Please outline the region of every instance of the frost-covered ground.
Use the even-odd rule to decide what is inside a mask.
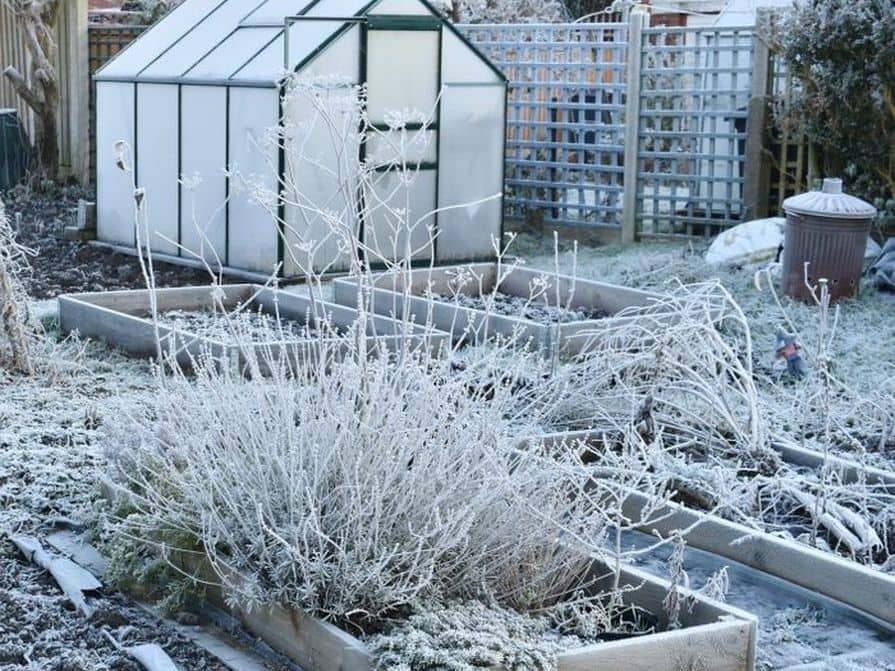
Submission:
[[[578,247],[576,254],[572,243],[560,240],[560,264],[562,272],[571,273],[574,266],[579,277],[652,290],[672,289],[678,282],[686,284],[719,279],[742,308],[749,320],[755,349],[753,365],[759,376],[759,387],[773,421],[792,434],[800,434],[800,426],[811,424],[816,404],[806,391],[807,386],[787,379],[782,375],[783,363],[775,361],[775,337],[778,330],[797,330],[807,350],[817,349],[820,312],[816,306],[781,298],[781,311],[763,280],[761,292],[755,286],[755,273],[761,266],[731,267],[711,267],[703,261],[706,244],[644,243],[631,246]],[[841,302],[832,347],[832,372],[849,390],[837,390],[832,406],[838,449],[869,464],[891,469],[895,468],[895,426],[882,417],[895,395],[895,294],[876,291],[865,284],[858,298]],[[553,239],[520,235],[509,250],[524,259],[528,266],[551,271],[555,268]],[[798,436],[805,446],[820,450],[822,435],[807,429]],[[818,377],[818,370],[811,368],[810,352],[806,351],[810,376]]]
[[[157,642],[184,669],[222,670],[227,668],[178,633],[136,607],[126,597],[110,592],[90,601],[98,610],[91,622],[67,605],[60,591],[46,572],[30,564],[6,538],[12,532],[44,536],[53,524],[78,526],[92,521],[100,494],[97,476],[104,460],[97,447],[97,438],[111,401],[137,403],[150,389],[151,377],[147,366],[124,358],[98,345],[88,345],[85,350],[73,343],[60,346],[57,370],[28,379],[0,371],[0,587],[0,670],[133,671],[142,668],[116,648],[109,636],[123,646]]]
[[[148,366],[126,359],[101,346],[62,345],[60,360],[66,363],[56,374],[27,379],[0,372],[0,531],[43,534],[54,519],[87,524],[94,517],[100,495],[96,481],[104,459],[97,446],[104,418],[122,403],[139,403],[153,388]],[[89,623],[65,606],[61,593],[42,571],[28,564],[5,538],[0,543],[0,669],[135,669],[139,667],[116,650],[106,634],[125,644],[157,642],[185,669],[221,669],[220,665],[170,629],[144,614],[119,595],[111,594],[101,600],[100,617]],[[757,348],[755,366],[768,374],[762,380],[775,380],[773,343],[776,330],[788,320],[767,291],[759,292],[753,284],[753,268],[710,269],[702,262],[701,249],[669,244],[645,244],[630,248],[583,248],[578,251],[577,266],[579,276],[649,289],[666,289],[672,281],[693,282],[719,277],[749,315]],[[859,299],[842,303],[833,349],[835,370],[855,391],[835,402],[835,416],[860,439],[851,447],[870,462],[889,467],[895,464],[895,426],[875,444],[854,423],[865,411],[860,399],[884,399],[895,394],[895,297],[866,288]],[[797,413],[804,411],[798,384],[765,384],[762,389],[770,405],[778,405],[780,421],[798,421]],[[552,241],[522,236],[512,250],[526,259],[531,267],[554,268]],[[783,307],[810,347],[816,335],[818,309],[784,300]],[[563,244],[562,271],[571,272],[570,245]],[[852,668],[887,669],[889,665],[874,662]]]

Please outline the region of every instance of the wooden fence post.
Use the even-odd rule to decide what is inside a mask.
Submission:
[[[62,103],[63,113],[67,113],[68,120],[60,126],[67,131],[66,142],[60,146],[68,145],[69,172],[82,184],[88,184],[90,180],[90,139],[89,100],[90,88],[88,36],[88,0],[69,0],[61,14],[59,61],[59,75],[67,80],[63,88],[68,99]]]
[[[637,234],[637,195],[638,187],[640,110],[641,100],[641,78],[643,43],[643,29],[649,25],[649,14],[639,7],[631,11],[629,17],[627,56],[627,86],[624,143],[624,182],[621,241],[626,244],[635,242]]]
[[[768,129],[772,89],[771,62],[770,50],[763,31],[770,25],[770,15],[767,9],[758,11],[755,30],[753,35],[754,49],[751,96],[748,109],[747,134],[745,149],[743,198],[744,204],[743,221],[766,218],[769,212],[771,163],[766,151],[768,144]]]

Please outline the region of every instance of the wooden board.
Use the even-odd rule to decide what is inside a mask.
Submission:
[[[741,563],[763,572],[773,575],[848,605],[891,624],[895,624],[895,577],[827,552],[822,551],[754,529],[672,503],[641,526],[643,531],[667,537],[675,531],[695,526],[685,537],[688,544]],[[650,502],[646,496],[637,492],[631,492],[624,504],[625,515],[636,522],[641,519],[641,512]]]
[[[754,671],[757,630],[757,619],[749,613],[706,597],[691,590],[680,588],[694,606],[681,612],[682,629],[612,642],[602,643],[570,651],[560,656],[559,671],[578,671],[621,668],[648,671],[673,671],[701,667],[680,666],[681,663],[710,663],[712,671]],[[335,626],[298,612],[280,607],[258,609],[250,612],[240,609],[229,609],[220,590],[210,589],[207,593],[208,600],[219,608],[227,610],[242,622],[243,626],[263,640],[273,649],[293,660],[307,671],[373,671],[370,655],[362,641]],[[622,567],[620,585],[638,588],[624,594],[625,601],[657,614],[662,612],[662,602],[671,584],[634,567]],[[178,562],[207,582],[211,578],[208,565],[201,567],[194,560]],[[597,569],[610,580],[605,566]]]
[[[246,357],[239,347],[158,325],[158,332],[147,315],[151,312],[150,293],[147,289],[111,292],[65,295],[58,298],[60,327],[64,333],[78,332],[81,336],[100,340],[133,356],[143,358],[157,358],[159,339],[165,352],[173,352],[179,365],[188,367],[204,354],[221,361],[234,361],[243,370],[247,369]],[[304,296],[270,289],[260,285],[245,284],[216,287],[191,287],[160,289],[155,292],[158,312],[208,309],[214,305],[213,292],[220,292],[222,304],[228,309],[249,302],[269,314],[279,314],[282,318],[304,324],[316,313],[325,313],[334,327],[347,329],[357,321],[359,312],[344,305],[313,300]],[[429,347],[434,354],[447,353],[450,339],[446,333],[432,332],[413,324],[406,334],[404,325],[385,316],[375,315],[368,322],[368,334],[373,335],[371,347],[393,352],[408,338],[412,347]],[[257,344],[255,349],[264,355],[259,363],[264,363],[268,356],[277,360],[284,355],[295,363],[314,356],[319,347],[319,339],[300,340]]]
[[[557,350],[563,355],[576,355],[586,350],[591,339],[607,330],[636,318],[625,311],[632,309],[644,309],[662,302],[664,297],[660,294],[548,272],[520,268],[500,267],[495,263],[477,263],[450,267],[420,269],[404,273],[385,273],[375,277],[372,295],[372,307],[375,312],[391,316],[402,315],[406,311],[420,323],[430,320],[436,328],[451,333],[455,342],[465,341],[478,344],[495,337],[514,338],[517,343],[549,354]],[[431,301],[423,295],[428,291],[449,297],[459,292],[475,296],[492,293],[499,279],[499,292],[528,299],[538,285],[536,302],[546,302],[550,305],[607,312],[610,317],[560,324],[548,324],[506,315],[493,314],[443,301]],[[334,301],[348,305],[357,305],[360,282],[356,279],[338,279],[333,282]],[[458,276],[467,279],[461,286],[457,283]]]
[[[895,625],[895,578],[884,573],[839,556],[675,504],[663,512],[658,510],[654,516],[657,520],[645,525],[641,530],[667,537],[674,531],[700,523],[685,538],[694,547],[720,555],[827,596]],[[832,467],[843,474],[846,482],[856,482],[862,473],[868,480],[895,492],[895,475],[882,470],[869,468],[840,458],[830,457]],[[785,462],[819,468],[824,462],[824,456],[803,448],[784,448],[777,448]],[[578,441],[588,442],[595,434],[584,430],[549,434],[522,440],[546,445]],[[625,513],[634,520],[642,518],[641,512],[648,501],[646,496],[633,490],[625,504]]]

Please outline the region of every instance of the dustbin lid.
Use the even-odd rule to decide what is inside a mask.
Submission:
[[[824,180],[822,190],[809,192],[788,198],[783,202],[784,211],[802,215],[846,219],[869,219],[876,216],[878,210],[870,204],[856,197],[843,193],[841,179],[828,178]]]

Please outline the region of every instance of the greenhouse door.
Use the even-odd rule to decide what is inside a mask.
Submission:
[[[377,167],[372,192],[366,195],[369,215],[364,224],[363,239],[369,263],[376,265],[410,256],[416,262],[421,263],[435,258],[434,233],[437,229],[438,146],[441,78],[441,20],[431,16],[370,16],[366,28],[366,80],[368,88],[367,112],[371,127],[370,136],[365,148],[367,160]]]

